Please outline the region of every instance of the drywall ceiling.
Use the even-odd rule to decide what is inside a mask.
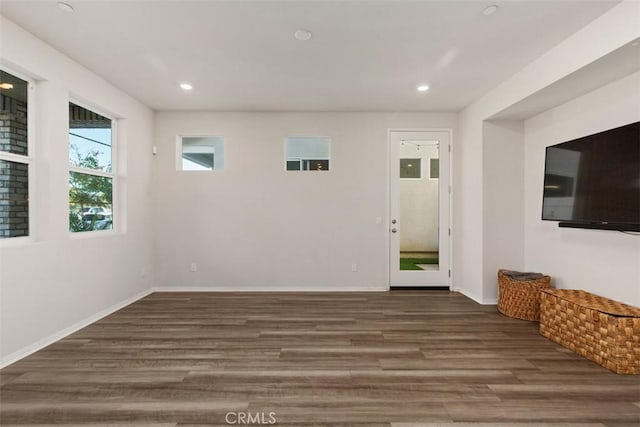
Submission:
[[[61,10],[54,1],[21,1],[3,0],[0,7],[3,15],[154,109],[159,110],[276,111],[457,111],[482,95],[549,49],[614,6],[618,1],[563,0],[545,1],[265,1],[66,1],[76,10],[72,13]],[[309,29],[313,35],[310,41],[297,41],[292,34],[298,29]],[[492,2],[500,6],[497,13],[486,17],[482,10]],[[191,92],[182,91],[177,85],[185,80],[195,86]],[[427,93],[418,93],[415,86],[424,83],[431,86]]]

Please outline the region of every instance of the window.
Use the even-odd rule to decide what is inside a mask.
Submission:
[[[330,162],[330,138],[326,137],[289,137],[286,141],[286,171],[328,171]]]
[[[204,136],[200,137],[192,136],[183,136],[179,138],[179,151],[180,155],[178,165],[178,170],[187,171],[205,171],[220,170],[224,168],[224,141],[222,137],[210,136]]]
[[[113,228],[113,190],[114,186],[113,147],[114,124],[111,119],[73,103],[69,103],[69,225],[70,232],[82,232],[98,230],[107,230]]]
[[[439,158],[431,158],[429,159],[430,163],[430,173],[429,178],[432,179],[439,179]]]
[[[422,179],[422,158],[401,158],[400,161],[400,179]]]
[[[3,70],[0,70],[0,239],[30,236],[30,206],[29,202],[30,188],[30,171],[33,159],[29,144],[30,135],[29,94],[30,83]]]

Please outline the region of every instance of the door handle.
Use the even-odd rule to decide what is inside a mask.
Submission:
[[[392,228],[391,231],[393,233],[397,233],[397,229],[396,228]]]

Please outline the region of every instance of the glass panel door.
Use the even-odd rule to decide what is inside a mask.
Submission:
[[[449,153],[449,133],[441,131],[403,132],[391,132],[390,146],[390,286],[449,286],[449,182],[448,175]]]

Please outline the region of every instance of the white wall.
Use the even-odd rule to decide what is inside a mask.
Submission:
[[[524,204],[523,190],[524,180],[524,149],[523,126],[522,121],[486,121],[483,125],[483,273],[483,294],[484,302],[493,302],[491,296],[497,295],[497,271],[501,268],[520,270],[524,267],[524,237],[523,226]]]
[[[453,251],[453,279],[460,291],[479,302],[494,303],[496,299],[494,266],[511,262],[515,248],[492,238],[485,239],[485,228],[492,228],[492,219],[486,216],[484,203],[507,203],[524,190],[517,180],[513,182],[508,168],[500,171],[484,168],[483,151],[489,146],[484,141],[485,122],[494,115],[527,98],[569,75],[640,37],[638,18],[640,3],[634,0],[625,0],[565,40],[466,108],[458,116],[458,144],[453,159],[454,208],[453,217],[454,246]],[[508,218],[506,211],[502,215],[502,220],[507,221],[512,228],[524,229],[524,220],[517,210],[512,210]],[[484,180],[495,181],[506,181],[501,194],[495,194],[485,197],[484,192],[489,191],[489,181],[486,186]],[[513,161],[517,162],[518,150],[513,150],[510,155]],[[517,248],[517,253],[523,253],[524,248]]]
[[[95,75],[10,22],[1,18],[2,63],[37,80],[35,91],[35,153],[36,157],[35,174],[29,178],[36,180],[36,194],[31,196],[30,207],[36,210],[35,241],[27,243],[2,242],[0,250],[0,300],[1,364],[5,364],[46,343],[109,308],[150,289],[153,282],[150,215],[152,111]],[[68,231],[68,104],[70,95],[118,118],[118,142],[120,146],[120,196],[118,201],[127,214],[115,219],[127,230],[100,237],[71,238]]]
[[[540,217],[542,209],[545,147],[640,120],[640,73],[636,73],[562,105],[525,121],[525,263],[528,270],[542,271],[553,276],[556,288],[583,289],[640,307],[640,237],[611,231],[558,228],[557,222],[542,221]]]
[[[312,113],[182,113],[160,112],[155,117],[156,142],[159,148],[154,167],[154,182],[157,188],[153,213],[157,225],[155,244],[158,285],[165,287],[212,287],[217,289],[304,290],[341,290],[386,289],[388,285],[387,160],[388,162],[388,128],[454,128],[455,114]],[[225,139],[225,170],[208,173],[186,174],[175,171],[175,135],[188,133],[222,135]],[[286,172],[284,164],[285,137],[318,135],[331,137],[331,162],[329,172]],[[197,263],[197,272],[190,272],[191,262]],[[352,263],[358,264],[358,272],[351,272]]]

